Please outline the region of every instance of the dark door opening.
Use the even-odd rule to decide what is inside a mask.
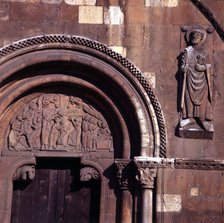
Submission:
[[[94,223],[99,222],[100,191],[100,181],[80,182],[80,164],[79,159],[57,159],[38,159],[36,167],[36,175],[34,180],[27,185],[22,182],[15,182],[14,185],[11,220],[11,223],[77,223]]]

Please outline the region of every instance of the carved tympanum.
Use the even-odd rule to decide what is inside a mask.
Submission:
[[[8,137],[8,146],[11,151],[32,150],[58,150],[81,151],[95,151],[98,149],[108,149],[112,148],[112,136],[107,123],[101,114],[90,105],[84,103],[82,99],[77,97],[58,94],[44,94],[39,97],[31,101],[21,109],[11,121],[10,124],[10,129]]]
[[[193,27],[182,27],[186,34],[186,38],[188,46],[189,47],[185,48],[181,59],[180,70],[182,78],[182,84],[181,106],[180,104],[181,109],[180,130],[191,130],[195,131],[197,130],[202,131],[213,132],[213,125],[212,121],[213,117],[212,110],[212,105],[214,100],[213,91],[213,77],[212,66],[209,61],[209,57],[207,52],[205,49],[204,44],[207,36],[207,32],[202,28],[198,26]]]
[[[80,172],[80,181],[87,182],[85,181],[96,180],[100,179],[100,175],[97,170],[91,167],[85,167],[81,169]]]
[[[17,169],[16,173],[14,174],[13,179],[15,181],[21,181],[28,182],[34,180],[35,176],[35,166],[33,165],[25,165]]]

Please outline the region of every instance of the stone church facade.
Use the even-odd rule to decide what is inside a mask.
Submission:
[[[113,223],[172,223],[176,222],[219,223],[224,222],[223,209],[224,194],[223,177],[224,166],[223,137],[224,120],[223,85],[224,81],[223,68],[224,48],[223,44],[224,34],[223,20],[224,0],[105,0],[5,0],[0,2],[0,127],[0,223],[54,222]]]

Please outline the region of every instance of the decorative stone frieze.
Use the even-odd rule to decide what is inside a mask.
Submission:
[[[143,168],[172,168],[174,167],[174,163],[175,159],[173,158],[165,158],[153,157],[149,157],[137,156],[139,157],[134,157],[134,161],[135,163]]]
[[[200,160],[182,159],[175,159],[175,161],[174,165],[176,169],[187,169],[204,170],[219,170],[223,171],[224,169],[224,161],[222,160]]]
[[[135,164],[142,168],[166,168],[185,169],[205,170],[224,170],[224,161],[222,160],[213,160],[205,159],[201,160],[191,159],[174,158],[170,159],[168,158],[146,157],[142,157],[138,156],[140,157],[135,157],[134,160]]]

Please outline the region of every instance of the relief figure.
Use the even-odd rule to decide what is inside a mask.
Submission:
[[[98,129],[97,123],[97,119],[96,119],[92,117],[90,120],[90,126],[89,124],[90,128],[91,139],[90,148],[91,150],[96,151],[97,147],[97,138],[99,127]]]
[[[19,111],[10,123],[10,127],[8,137],[8,146],[11,151],[30,150],[46,150],[81,151],[96,151],[98,148],[103,149],[110,149],[108,141],[112,142],[112,137],[109,128],[102,115],[91,106],[83,102],[81,98],[70,96],[51,94],[42,94],[42,95],[32,100],[22,108]],[[99,123],[104,123],[103,125]]]
[[[70,119],[72,123],[74,128],[69,137],[70,137],[70,143],[68,144],[73,145],[77,148],[76,149],[80,150],[81,148],[81,136],[82,128],[81,130],[82,122],[82,117],[78,116],[77,117],[73,117]]]
[[[87,149],[87,144],[88,136],[88,132],[89,124],[88,124],[90,116],[88,115],[86,115],[83,120],[82,125],[82,135],[81,137],[83,149],[85,152]]]
[[[43,117],[42,124],[42,136],[41,134],[42,149],[49,149],[49,141],[52,125],[53,127],[54,121],[54,117],[57,111],[59,104],[58,100],[59,101],[56,96],[48,95],[43,95],[42,102],[42,109],[43,107],[42,113]]]
[[[54,117],[54,120],[53,118],[54,124],[52,126],[49,137],[49,149],[55,149],[57,148],[57,144],[61,133],[62,125],[61,126],[62,121],[62,117],[58,114]]]
[[[38,109],[35,113],[34,117],[33,118],[32,124],[33,128],[32,139],[33,137],[32,142],[33,148],[36,149],[40,148],[41,143],[40,140],[41,132],[42,118],[42,114],[41,110]]]
[[[23,120],[21,126],[21,130],[25,136],[27,141],[28,147],[31,149],[34,145],[34,143],[33,143],[35,139],[34,138],[34,131],[33,120],[36,114],[38,107],[36,103],[31,101],[25,109],[23,115]]]
[[[22,133],[21,128],[22,121],[22,117],[23,116],[19,115],[11,122],[11,130],[10,130],[8,139],[9,141],[9,149],[12,150],[18,150],[18,148],[25,147],[29,146],[27,145],[25,135]]]
[[[108,127],[106,122],[104,121],[99,121],[98,126],[99,124],[99,128],[97,140],[97,148],[111,148],[112,146],[112,138],[111,133]]]
[[[71,122],[73,126],[73,131],[70,133],[69,138],[69,145],[72,145],[76,147],[76,150],[80,150],[81,148],[81,141],[82,123],[83,117],[85,114],[85,112],[83,110],[83,103],[82,99],[72,96],[70,96],[69,99],[68,109],[69,119]]]
[[[201,28],[197,27],[188,31],[187,35],[189,47],[185,48],[182,56],[180,69],[182,76],[182,85],[181,106],[181,111],[180,128],[187,130],[192,129],[201,129],[205,131],[213,132],[212,113],[213,91],[213,76],[211,64],[209,62],[209,57],[207,52],[203,46],[207,35],[205,30]]]
[[[63,117],[62,115],[61,126],[61,133],[58,140],[58,145],[62,145],[64,147],[68,146],[68,138],[71,133],[73,130],[73,126],[70,120],[69,119],[69,118],[65,111]]]

